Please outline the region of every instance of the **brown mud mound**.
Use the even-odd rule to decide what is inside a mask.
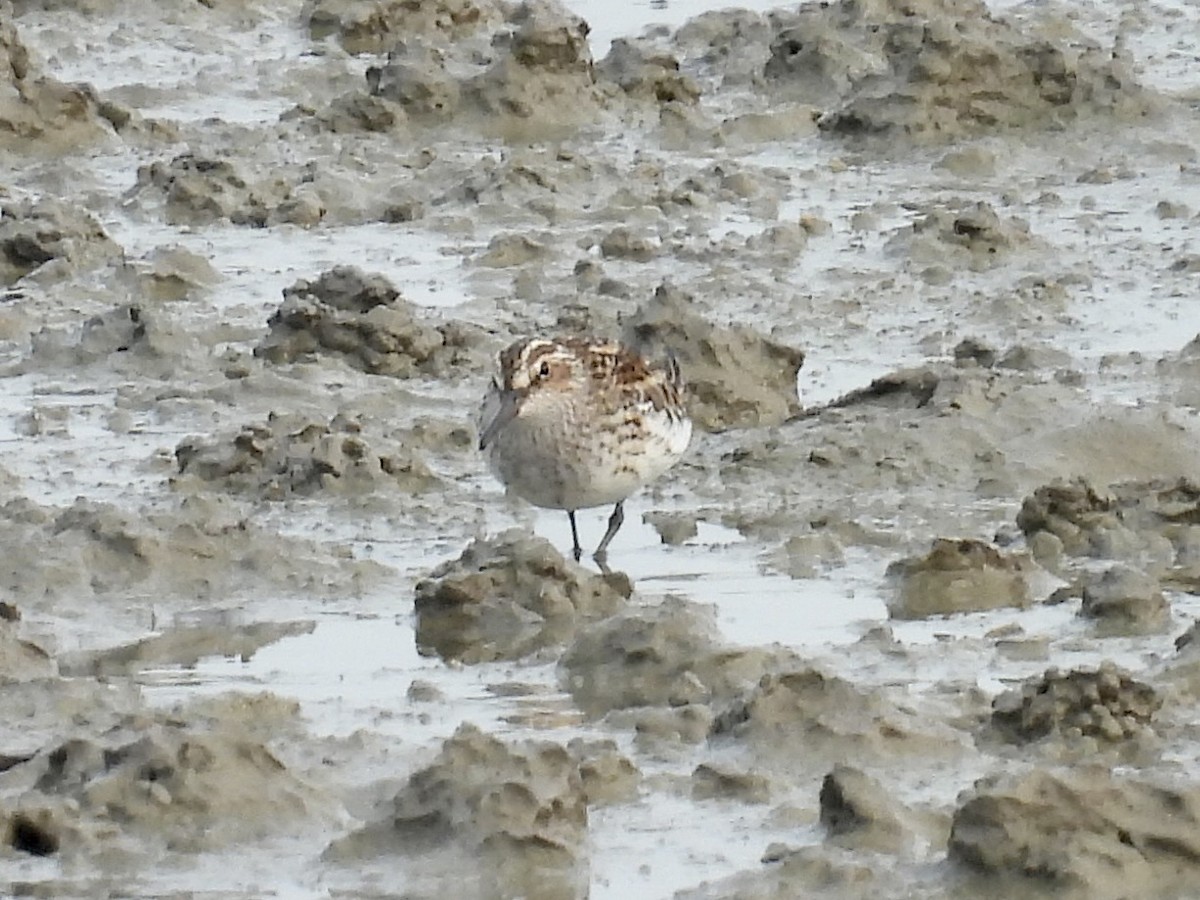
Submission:
[[[1165,784],[1138,777],[1118,777],[1102,767],[1058,772],[1043,770],[981,782],[966,794],[954,815],[949,845],[950,858],[986,878],[991,891],[999,887],[1021,892],[1036,888],[1060,897],[1114,898],[1136,896],[1174,897],[1194,894],[1200,887],[1200,789],[1194,784]]]
[[[1175,640],[1176,655],[1167,661],[1163,668],[1161,680],[1178,690],[1180,696],[1192,701],[1200,695],[1200,621],[1196,621]],[[1190,711],[1192,707],[1190,703],[1179,706],[1184,717],[1191,722]]]
[[[471,542],[459,558],[442,564],[415,586],[416,641],[420,652],[469,663],[521,658],[542,649],[569,641],[584,621],[613,615],[629,597],[633,588],[623,575],[601,576],[565,559],[546,539],[529,537],[517,528],[495,538]]]
[[[1176,352],[1167,354],[1158,360],[1155,367],[1156,374],[1169,385],[1175,401],[1180,405],[1195,409],[1200,407],[1200,335],[1196,335]],[[1194,271],[1200,271],[1200,257],[1194,261]]]
[[[631,802],[637,799],[643,775],[630,758],[619,751],[615,741],[604,739],[599,740],[575,738],[568,745],[568,749],[577,760],[586,798],[589,808],[605,805]]]
[[[930,552],[922,557],[903,560],[889,567],[888,574],[898,583],[896,595],[888,602],[889,617],[899,619],[918,619],[930,616],[982,611],[1008,607],[1025,608],[1032,604],[1026,577],[1027,565],[1020,558],[1003,554],[993,546],[973,539],[936,539]]]
[[[54,660],[43,653],[41,660],[32,660],[32,664],[6,673],[0,684],[0,699],[8,716],[0,722],[0,760],[6,760],[8,765],[0,766],[0,771],[6,771],[15,763],[30,759],[47,748],[57,746],[69,738],[91,734],[115,733],[146,711],[141,690],[128,679],[58,678],[47,672],[47,665],[57,668]],[[27,787],[32,783],[27,779],[23,786]]]
[[[417,454],[407,447],[397,447],[390,452],[378,453],[362,434],[362,422],[337,414],[327,425],[296,416],[270,416],[265,424],[245,426],[232,440],[187,439],[174,449],[179,473],[173,483],[179,487],[187,477],[217,483],[234,493],[251,494],[271,501],[325,492],[358,497],[388,487],[411,493],[423,492],[441,483]]]
[[[1045,555],[1051,563],[1059,556],[1114,560],[1126,563],[1183,590],[1195,590],[1200,583],[1200,486],[1189,478],[1121,482],[1104,489],[1081,477],[1070,481],[1058,481],[1039,487],[1024,500],[1016,521],[1036,555]]]
[[[120,604],[108,608],[132,619],[139,632],[144,632],[145,598],[153,598],[153,606],[163,612],[172,600],[192,608],[198,602],[236,603],[238,597],[259,596],[264,591],[344,597],[347,584],[370,584],[381,572],[375,565],[343,560],[332,560],[312,543],[266,531],[218,503],[197,499],[182,504],[178,510],[131,513],[108,504],[81,500],[66,508],[42,507],[23,500],[0,505],[0,538],[9,564],[0,573],[0,587],[10,596],[24,597],[23,606],[34,609],[49,603],[59,614],[80,604],[90,609],[98,599],[119,598]]]
[[[873,379],[867,386],[854,389],[830,402],[827,406],[812,410],[810,414],[819,414],[823,408],[833,409],[852,408],[860,406],[875,406],[896,409],[920,409],[928,406],[947,375],[932,368],[925,366],[898,370]]]
[[[147,208],[154,208],[161,204],[164,217],[169,224],[183,226],[202,226],[225,220],[233,224],[260,228],[277,224],[312,225],[321,219],[323,210],[299,199],[292,184],[278,176],[267,179],[252,180],[232,161],[184,153],[166,162],[158,161],[139,168],[134,196]]]
[[[108,262],[120,257],[121,249],[107,234],[102,226],[89,212],[52,199],[42,199],[37,201],[11,201],[0,204],[0,286],[10,285],[18,280],[53,264],[55,278],[63,278],[69,273]]]
[[[1158,580],[1142,571],[1123,565],[1116,565],[1108,568],[1098,575],[1088,574],[1083,579],[1080,615],[1096,622],[1098,631],[1102,636],[1123,636],[1158,633],[1167,629],[1171,623],[1171,609]]]
[[[744,87],[761,81],[764,67],[771,55],[771,41],[785,22],[790,22],[790,13],[781,8],[766,14],[747,9],[731,7],[706,11],[688,19],[671,37],[671,43],[683,59],[685,69],[713,79],[720,88]],[[772,116],[769,112],[753,116],[764,118]]]
[[[676,355],[688,385],[689,412],[698,426],[710,431],[779,424],[800,410],[795,379],[806,357],[803,351],[778,343],[745,326],[720,327],[711,323],[694,311],[692,297],[666,283],[657,288],[653,297],[625,322],[626,338],[632,345],[666,349]]]
[[[121,130],[132,118],[130,113],[113,103],[102,100],[89,84],[67,84],[38,72],[12,21],[12,8],[6,3],[0,6],[0,147],[40,155],[65,151],[100,139],[114,130]]]
[[[1015,743],[1026,743],[1055,735],[1070,743],[1086,736],[1109,744],[1147,735],[1152,718],[1162,705],[1162,699],[1154,689],[1113,664],[1105,661],[1098,669],[1077,669],[1066,672],[1051,668],[1042,675],[1027,680],[1020,688],[1007,691],[994,699],[991,726],[1005,740]]]
[[[929,550],[919,543],[933,524],[938,534],[969,535],[994,533],[997,520],[974,502],[982,499],[987,507],[1035,492],[1034,487],[1087,472],[1098,484],[1103,477],[1131,487],[1130,512],[1098,527],[1095,547],[1161,578],[1165,586],[1187,576],[1199,546],[1177,474],[1196,468],[1195,437],[1188,428],[1165,427],[1159,411],[1075,404],[1080,388],[1057,370],[1033,372],[999,366],[986,369],[970,359],[957,363],[945,361],[896,372],[820,407],[814,405],[778,429],[743,430],[724,439],[735,445],[707,470],[727,488],[737,484],[744,490],[724,521],[745,533],[780,540],[813,531],[814,522],[836,535],[841,546],[902,547],[906,556]],[[1073,580],[1088,561],[1066,557],[1062,541],[1031,520],[1024,527],[1031,555],[1039,565],[1065,580]],[[849,484],[895,524],[881,530],[860,515],[846,517],[847,504],[833,500]],[[764,477],[774,479],[771,500],[750,508]],[[927,501],[947,489],[962,499],[956,503]],[[1040,573],[1031,566],[1031,588],[1039,589]],[[1131,508],[1144,507],[1147,514],[1141,526]],[[1164,501],[1150,495],[1154,484],[1167,493]],[[1166,518],[1150,512],[1172,497],[1177,497],[1161,509]],[[1174,481],[1152,481],[1168,472]],[[696,472],[704,455],[685,474]],[[897,503],[894,491],[903,492],[903,503]]]
[[[993,17],[981,0],[839,0],[831,3],[806,3],[774,36],[763,74],[768,85],[824,105],[827,111],[819,123],[823,130],[841,135],[906,134],[922,140],[948,140],[997,129],[1034,126],[1061,126],[1091,114],[1134,118],[1147,114],[1154,106],[1150,93],[1141,88],[1113,51],[1076,40],[1069,43],[1028,34],[1006,20]]]
[[[159,302],[187,300],[199,300],[222,279],[208,257],[194,252],[182,246],[169,244],[155,248],[141,260],[125,261],[135,267],[140,277],[139,284],[148,300]]]
[[[193,370],[198,362],[202,367],[211,357],[211,353],[191,330],[178,324],[170,315],[138,303],[123,303],[84,319],[59,327],[42,327],[30,335],[30,353],[11,368],[14,373],[55,371],[60,367],[78,368],[95,365],[101,369],[160,380],[178,376],[181,371]]]
[[[725,900],[736,897],[740,900],[780,900],[804,897],[819,897],[823,900],[861,900],[865,897],[907,898],[927,895],[906,893],[908,886],[898,882],[894,862],[885,873],[872,868],[864,856],[822,846],[794,848],[779,843],[767,846],[762,859],[765,865],[761,870],[741,873],[720,881],[707,883],[674,893],[675,900]]]
[[[776,655],[767,650],[747,650],[725,647],[718,639],[713,610],[670,595],[655,607],[632,609],[582,631],[560,661],[561,680],[577,704],[590,716],[599,716],[612,710],[640,707],[694,708],[719,700],[726,701],[754,683],[773,663]]]
[[[912,812],[904,807],[877,778],[855,767],[839,764],[823,778],[819,794],[820,821],[826,830],[828,842],[843,848],[890,854],[912,853],[917,843],[917,823]]]
[[[504,8],[500,3],[471,0],[384,0],[314,0],[308,4],[304,14],[312,38],[318,41],[335,34],[345,50],[354,54],[384,52],[398,40],[420,35],[435,37],[448,43],[471,37],[479,31],[493,29],[503,20]]]
[[[436,896],[445,896],[447,878],[453,878],[455,896],[566,898],[587,895],[587,800],[577,760],[562,745],[547,741],[503,742],[466,723],[445,741],[435,762],[413,774],[394,799],[392,811],[382,819],[333,844],[325,854],[328,860],[350,864],[367,856],[401,853],[406,861],[406,873],[418,882],[428,878]]]
[[[764,768],[790,778],[806,777],[814,766],[825,770],[838,763],[869,766],[892,764],[900,757],[929,764],[959,755],[963,750],[962,737],[902,706],[892,703],[885,693],[866,689],[810,666],[764,675],[757,685],[713,720],[712,739],[733,741]],[[804,747],[803,755],[795,753],[796,747]]]
[[[39,644],[21,638],[20,613],[14,605],[3,603],[4,612],[0,619],[0,681],[7,682],[50,678],[58,674],[58,668],[49,654]]]
[[[594,120],[606,103],[604,93],[597,87],[589,44],[587,23],[553,0],[534,0],[505,8],[502,22],[493,15],[473,17],[472,27],[486,18],[493,27],[486,33],[459,40],[439,30],[401,34],[389,44],[386,64],[369,69],[366,76],[369,96],[394,103],[412,125],[476,124],[489,131],[518,131],[524,134],[565,133],[582,123]],[[354,94],[337,101],[344,108]]]
[[[477,368],[483,365],[483,330],[455,321],[436,324],[421,321],[416,307],[381,275],[368,275],[351,266],[339,266],[320,275],[315,281],[302,280],[283,291],[283,303],[267,322],[271,332],[255,349],[255,355],[277,364],[291,363],[321,353],[339,354],[349,365],[371,374],[381,374],[407,378],[421,375],[442,377],[461,367]]]
[[[598,77],[618,85],[625,94],[639,99],[661,103],[676,102],[693,105],[699,98],[701,93],[699,85],[688,75],[681,72],[679,60],[668,52],[652,49],[627,39],[616,39],[612,43],[609,53],[598,63],[596,69]]]
[[[416,37],[410,37],[390,50],[385,65],[367,70],[369,93],[355,92],[338,99],[337,104],[343,107],[350,102],[362,104],[365,100],[394,104],[405,122],[411,121],[417,124],[449,121],[459,114],[463,103],[461,82],[447,67],[446,53]]]
[[[691,795],[694,800],[733,800],[750,804],[764,804],[771,800],[771,783],[769,778],[753,772],[744,772],[722,765],[703,763],[696,767],[691,776]]]
[[[1020,259],[1027,265],[1029,245],[1032,241],[1027,222],[1011,216],[1002,219],[988,202],[979,202],[949,206],[938,204],[919,213],[910,226],[900,229],[887,243],[887,251],[905,255],[914,264],[922,266],[947,266],[956,270],[985,271],[1012,259]]]
[[[173,721],[143,722],[105,735],[102,739],[74,738],[47,748],[0,774],[0,791],[11,797],[5,804],[11,842],[27,852],[39,853],[31,844],[35,825],[42,850],[73,855],[94,850],[100,851],[126,836],[179,852],[195,852],[239,845],[283,832],[294,833],[300,823],[331,823],[333,805],[290,772],[263,744],[223,732],[216,722],[201,730]]]
[[[1023,501],[1016,523],[1030,541],[1038,532],[1047,532],[1061,542],[1062,548],[1066,553],[1104,555],[1100,535],[1120,527],[1120,520],[1115,499],[1101,493],[1088,481],[1082,478],[1069,482],[1058,482],[1040,487]]]

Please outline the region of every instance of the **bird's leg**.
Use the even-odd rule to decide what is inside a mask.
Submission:
[[[582,556],[582,550],[579,539],[577,529],[575,514],[575,510],[568,510],[568,514],[570,523],[573,540],[573,554],[575,562],[579,562]]]
[[[602,539],[593,556],[598,562],[606,558],[607,547],[623,523],[624,519],[623,506],[623,501],[618,501],[615,506],[612,514],[609,519],[607,529]]]

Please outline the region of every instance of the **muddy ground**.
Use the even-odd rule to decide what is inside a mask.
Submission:
[[[0,0],[0,695],[0,884],[33,896],[408,897],[1191,897],[1200,892],[1200,666],[1193,618],[1200,605],[1200,243],[1200,23],[1194,6],[874,0],[711,12],[643,32],[634,14],[548,0],[155,2]],[[534,331],[621,336],[677,355],[698,434],[685,461],[634,501],[606,574],[568,561],[566,520],[505,497],[475,452],[474,412],[499,347]],[[599,536],[606,510],[581,518]]]

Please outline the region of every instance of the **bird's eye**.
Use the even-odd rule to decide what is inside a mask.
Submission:
[[[544,378],[549,377],[550,373],[550,367],[549,362],[543,361],[540,366],[538,370],[539,377]]]

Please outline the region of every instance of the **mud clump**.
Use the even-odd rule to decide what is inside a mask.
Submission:
[[[712,610],[670,595],[656,607],[630,610],[582,631],[560,660],[561,681],[587,715],[598,716],[613,710],[641,707],[698,707],[719,699],[735,696],[756,680],[771,663],[772,657],[765,652],[727,648],[718,642]]]
[[[692,297],[665,283],[625,324],[626,340],[634,346],[665,348],[677,356],[688,387],[689,411],[696,425],[709,431],[780,424],[800,410],[795,380],[806,356],[803,351],[775,342],[742,325],[719,327],[707,321],[692,309]]]
[[[765,674],[757,685],[723,711],[713,722],[711,738],[736,741],[765,767],[797,777],[806,767],[816,765],[826,768],[839,763],[862,764],[893,764],[898,757],[933,759],[944,758],[962,743],[945,732],[938,733],[914,713],[889,704],[882,694],[867,691],[846,680],[809,667]],[[806,748],[802,760],[793,753],[796,745]]]
[[[650,262],[659,254],[661,247],[657,242],[645,236],[635,233],[625,226],[618,226],[604,235],[599,244],[601,255],[606,259],[628,260],[640,263]]]
[[[138,168],[136,195],[143,200],[151,198],[163,202],[166,221],[171,225],[201,226],[227,220],[233,224],[261,228],[273,224],[312,225],[321,218],[292,201],[293,187],[282,178],[253,182],[230,161],[185,153],[165,162],[160,161]]]
[[[843,847],[887,853],[899,853],[913,842],[910,832],[903,822],[903,813],[885,789],[875,778],[852,766],[838,765],[823,778],[819,794],[820,822],[825,827],[829,840]]]
[[[884,0],[867,3],[839,0],[829,4],[806,4],[776,32],[763,73],[768,85],[827,107],[818,125],[829,133],[852,136],[902,133],[924,141],[939,141],[1008,128],[1062,126],[1092,114],[1133,118],[1149,113],[1154,103],[1111,51],[1095,46],[1070,46],[1027,34],[1005,20],[994,18],[981,0]]]
[[[91,214],[81,209],[73,209],[62,202],[50,199],[35,201],[13,201],[0,204],[0,286],[9,285],[41,269],[53,267],[58,278],[70,271],[104,263],[119,258],[122,251]]]
[[[295,776],[263,745],[217,729],[186,727],[177,722],[143,722],[137,728],[123,728],[100,739],[76,737],[57,744],[0,774],[0,787],[30,784],[9,807],[10,842],[40,856],[54,851],[71,834],[74,848],[110,846],[123,835],[159,842],[177,851],[197,852],[239,845],[296,827],[296,821],[332,821],[331,805]]]
[[[419,320],[417,311],[383,275],[366,275],[354,267],[340,266],[323,273],[314,281],[301,280],[283,292],[284,301],[268,321],[270,333],[255,349],[255,355],[275,364],[291,363],[322,352],[336,353],[352,366],[370,374],[380,374],[406,378],[421,375],[443,377],[461,367],[482,366],[484,334],[476,327],[454,322],[428,324]]]
[[[285,118],[300,118],[312,116],[321,127],[335,134],[361,132],[383,133],[401,129],[408,121],[408,116],[402,106],[390,100],[358,91],[352,91],[333,100],[326,106],[318,110],[312,110],[305,107],[295,107]],[[417,218],[415,206],[404,207],[395,205],[384,212],[383,221],[392,222],[408,222]]]
[[[1032,548],[1052,558],[1059,556],[1114,560],[1141,570],[1183,590],[1195,590],[1200,572],[1200,487],[1187,478],[1174,480],[1131,481],[1115,484],[1102,493],[1084,478],[1040,486],[1024,500],[1016,521]]]
[[[1176,651],[1181,653],[1190,647],[1190,654],[1200,649],[1200,622],[1193,622],[1189,628],[1175,640],[1174,644]]]
[[[1175,657],[1169,660],[1164,668],[1163,673],[1168,683],[1177,688],[1182,695],[1192,698],[1200,695],[1200,621],[1192,623],[1187,630],[1176,638],[1174,645],[1177,652]]]
[[[950,858],[986,878],[992,891],[1000,884],[1015,890],[1055,888],[1056,892],[1071,891],[1070,896],[1113,898],[1128,896],[1187,896],[1200,886],[1200,789],[1193,784],[1165,784],[1133,777],[1117,777],[1105,768],[1096,767],[1060,772],[1037,770],[1018,776],[984,780],[966,794],[954,814],[948,848]]]
[[[1060,541],[1065,552],[1073,554],[1101,555],[1100,534],[1120,527],[1116,504],[1112,498],[1102,495],[1084,478],[1068,482],[1058,482],[1040,487],[1024,500],[1015,522],[1029,540],[1038,532],[1048,532]]]
[[[864,405],[889,409],[920,409],[928,406],[942,383],[943,375],[929,367],[920,367],[899,370],[874,379],[865,387],[854,389],[828,403],[830,409],[849,408]]]
[[[611,740],[591,740],[576,738],[569,743],[568,749],[577,761],[587,801],[589,807],[630,802],[637,798],[643,775],[631,760],[619,750],[615,742]]]
[[[1163,594],[1158,580],[1143,572],[1123,565],[1109,567],[1098,577],[1089,577],[1083,586],[1080,615],[1095,621],[1101,633],[1106,636],[1147,634],[1164,631],[1170,624],[1170,605]]]
[[[468,38],[480,30],[495,26],[502,20],[503,6],[490,2],[479,3],[474,0],[391,0],[381,3],[370,0],[316,0],[305,10],[311,39],[319,41],[335,34],[348,53],[357,54],[384,52],[398,40],[416,35],[439,38],[448,43]]]
[[[369,93],[364,95],[374,101],[394,104],[407,121],[430,124],[449,121],[459,114],[462,103],[462,84],[447,68],[445,56],[439,49],[418,39],[410,38],[390,50],[385,65],[369,69],[367,73]],[[363,95],[355,93],[339,101],[342,106]],[[360,106],[364,100],[354,100]]]
[[[768,803],[770,799],[770,781],[767,777],[751,772],[743,772],[708,764],[701,764],[692,772],[692,797],[696,800],[725,799],[754,804]]]
[[[78,322],[59,328],[44,327],[30,335],[31,353],[12,368],[15,372],[51,371],[59,367],[82,367],[98,365],[110,370],[162,380],[177,375],[195,359],[204,355],[198,337],[185,328],[177,327],[170,317],[139,303],[123,303]]]
[[[467,83],[466,94],[476,107],[490,115],[543,120],[548,124],[590,120],[597,114],[600,103],[587,36],[589,31],[587,23],[553,0],[537,0],[519,5],[513,16],[514,29],[511,40],[511,55],[502,55],[482,73]]]
[[[567,642],[584,621],[613,615],[633,592],[628,580],[619,575],[602,577],[566,560],[549,542],[514,529],[495,538],[471,542],[458,559],[444,563],[416,585],[416,639],[419,652],[470,663],[522,658],[539,650]]]
[[[231,492],[255,495],[272,501],[324,492],[361,496],[389,486],[411,494],[429,490],[440,482],[417,453],[403,446],[384,454],[373,449],[362,433],[361,422],[338,414],[328,423],[312,422],[300,417],[271,415],[265,424],[245,426],[230,440],[187,439],[174,449],[179,472],[174,484],[181,485],[185,476],[219,484]]]
[[[222,279],[207,257],[192,252],[177,244],[157,247],[144,259],[137,262],[141,284],[145,289],[149,299],[160,302],[197,299]]]
[[[28,151],[41,155],[71,148],[100,139],[114,129],[119,130],[132,119],[128,111],[101,99],[89,84],[66,84],[38,72],[12,21],[13,11],[9,6],[0,20],[0,146],[23,152]]]
[[[397,104],[412,124],[429,126],[451,122],[467,125],[475,123],[490,131],[529,133],[562,133],[597,116],[604,105],[603,94],[596,86],[585,21],[552,0],[538,0],[508,7],[503,21],[487,16],[492,27],[471,39],[447,42],[429,34],[407,34],[390,48],[386,64],[367,70],[369,95]]]
[[[52,657],[36,643],[22,638],[18,621],[6,617],[0,620],[0,681],[7,682],[51,678],[58,674],[58,667]],[[15,614],[15,607],[10,607]]]
[[[902,252],[918,265],[947,265],[974,271],[985,271],[1003,262],[1031,241],[1027,222],[1013,217],[1001,218],[989,203],[979,202],[955,208],[936,207],[915,219],[911,226],[900,231],[888,242],[887,249],[891,252]]]
[[[991,720],[992,728],[1008,742],[1026,743],[1054,735],[1070,740],[1088,737],[1112,744],[1146,734],[1153,716],[1162,707],[1162,700],[1153,687],[1137,680],[1111,663],[1105,662],[1097,669],[1078,669],[1064,672],[1051,668],[1042,675],[1028,680],[1020,688],[1005,692],[994,699]]]
[[[678,546],[697,536],[699,517],[693,513],[682,513],[662,511],[651,511],[643,514],[643,521],[653,527],[658,534],[663,544],[674,546]]]
[[[382,819],[331,845],[325,858],[350,864],[372,855],[402,853],[414,873],[454,878],[458,896],[576,897],[587,894],[587,800],[577,761],[565,747],[548,741],[503,742],[466,723],[445,741],[435,762],[412,775],[393,800],[393,809]]]
[[[669,53],[649,49],[633,41],[618,39],[613,41],[609,52],[596,67],[598,77],[615,84],[626,94],[638,99],[660,103],[676,102],[686,104],[696,104],[701,94],[700,86],[688,75],[681,72],[679,60]]]
[[[744,86],[754,83],[761,78],[764,65],[769,58],[770,44],[778,26],[773,27],[773,19],[750,9],[732,7],[705,11],[687,20],[673,35],[672,43],[686,58],[688,63],[713,76],[725,87]]]
[[[263,591],[301,591],[309,597],[323,585],[340,592],[357,579],[369,581],[379,573],[372,565],[316,559],[312,544],[268,532],[204,498],[194,498],[178,510],[129,512],[103,503],[81,500],[65,508],[43,507],[21,500],[0,505],[0,541],[11,564],[0,573],[0,587],[7,595],[25,597],[25,606],[49,604],[61,614],[82,604],[91,609],[99,598],[151,598],[161,612],[173,596],[189,606],[219,598],[222,603],[246,594],[260,597]],[[133,601],[125,614],[136,619],[136,627],[144,631],[143,604]],[[110,603],[105,605],[110,626],[120,618]]]
[[[6,833],[3,838],[4,844],[19,852],[41,857],[57,854],[61,846],[63,826],[49,810],[42,809],[34,811],[20,811],[8,817]]]
[[[942,538],[935,541],[929,553],[923,557],[904,560],[889,567],[888,575],[898,582],[897,594],[888,602],[889,616],[896,619],[916,619],[967,612],[976,612],[1008,607],[1027,608],[1032,601],[1021,559],[1005,555],[991,545],[972,539],[951,540]]]

